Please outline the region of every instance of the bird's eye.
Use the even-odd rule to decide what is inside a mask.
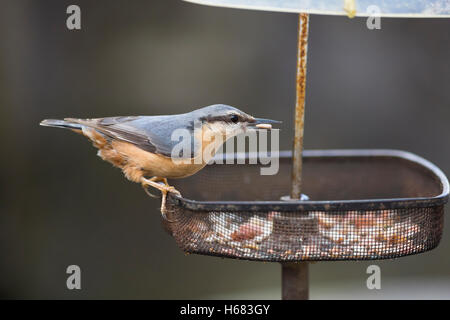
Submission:
[[[236,123],[239,121],[239,117],[237,115],[233,114],[230,118],[231,122]]]

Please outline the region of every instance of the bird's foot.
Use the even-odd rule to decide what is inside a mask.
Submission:
[[[172,186],[169,185],[166,178],[153,177],[152,179],[141,178],[141,183],[146,193],[154,198],[156,196],[148,191],[149,186],[153,187],[161,191],[162,196],[161,205],[161,213],[164,219],[170,222],[175,222],[168,219],[166,213],[166,201],[168,193],[173,193],[178,196],[181,196],[181,193]],[[162,182],[156,182],[160,180]]]
[[[144,189],[149,196],[159,198],[157,195],[153,194],[148,191],[148,187],[150,186],[157,189],[161,191],[162,194],[173,193],[178,196],[181,196],[181,193],[172,186],[169,185],[166,178],[154,177],[153,177],[149,179],[143,178],[141,178],[141,184]]]

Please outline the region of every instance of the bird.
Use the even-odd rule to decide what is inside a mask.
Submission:
[[[139,116],[125,116],[85,119],[74,118],[54,119],[45,119],[39,123],[43,126],[69,129],[88,138],[98,150],[97,155],[104,160],[121,169],[128,180],[141,184],[144,189],[150,196],[155,196],[147,190],[149,186],[158,189],[164,197],[170,192],[181,197],[181,193],[168,183],[168,179],[175,179],[184,178],[192,175],[203,169],[215,154],[228,139],[249,130],[272,129],[272,124],[282,122],[270,119],[256,118],[234,107],[223,104],[216,104],[194,110],[187,113],[171,115]],[[180,150],[180,139],[173,139],[176,132],[183,133],[186,141]]]

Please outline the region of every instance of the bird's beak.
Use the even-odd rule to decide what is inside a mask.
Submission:
[[[256,121],[249,123],[250,128],[263,129],[268,129],[268,130],[272,129],[272,124],[278,124],[282,122],[280,121],[268,119],[258,118],[253,119]]]

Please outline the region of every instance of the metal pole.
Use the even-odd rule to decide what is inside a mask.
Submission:
[[[308,276],[309,270],[307,262],[303,262],[299,263],[282,263],[282,300],[307,300],[309,296]]]
[[[303,146],[304,124],[305,100],[306,77],[307,50],[309,26],[309,14],[299,14],[298,31],[297,73],[296,80],[296,92],[295,123],[295,128],[293,152],[292,185],[290,199],[301,199],[302,175],[302,156]],[[282,300],[307,300],[309,296],[309,281],[308,276],[309,270],[307,261],[299,263],[282,263]]]
[[[302,155],[303,147],[304,125],[305,101],[306,77],[307,49],[308,40],[309,16],[308,14],[299,14],[298,33],[298,41],[297,64],[296,87],[296,99],[295,116],[294,129],[295,127],[293,150],[292,186],[291,193],[291,199],[301,199],[302,173]]]

